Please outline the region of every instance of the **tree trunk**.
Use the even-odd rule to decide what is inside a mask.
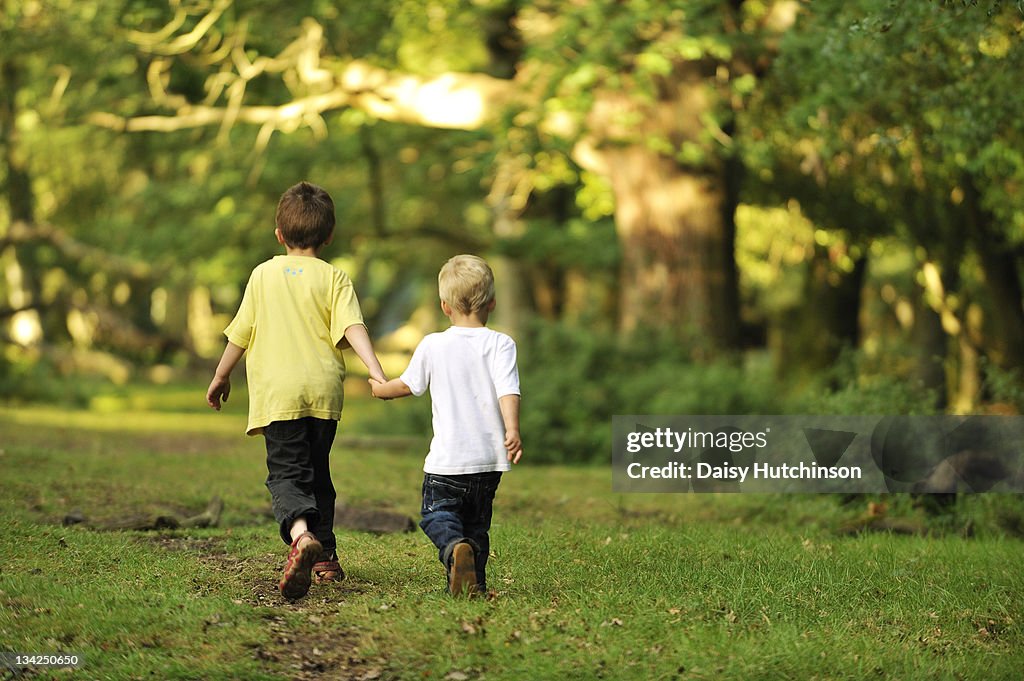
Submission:
[[[532,316],[532,303],[527,287],[526,268],[515,259],[504,254],[496,253],[488,258],[492,267],[496,281],[496,303],[494,315],[494,325],[516,338],[522,338],[526,329],[526,323]],[[498,239],[515,239],[522,235],[523,227],[516,210],[510,205],[511,197],[504,194],[494,199],[492,208],[494,217],[493,232]]]
[[[20,222],[34,224],[34,203],[28,164],[28,153],[20,146],[20,136],[17,126],[17,96],[20,85],[20,74],[17,66],[11,59],[0,63],[0,142],[3,148],[3,158],[6,169],[6,182],[4,188],[10,210],[9,225]],[[8,302],[12,308],[29,308],[39,303],[39,282],[34,268],[36,244],[24,243],[12,247],[4,259]],[[43,334],[38,309],[27,309],[12,315],[10,322],[11,337],[22,344],[32,344],[42,341]]]
[[[594,107],[591,124],[602,145],[581,156],[584,164],[597,159],[596,170],[610,179],[616,202],[615,219],[622,255],[620,278],[619,329],[627,335],[643,328],[668,329],[681,341],[692,344],[696,355],[739,346],[738,290],[733,249],[735,229],[725,166],[705,142],[705,115],[715,107],[716,96],[700,63],[687,62],[662,82],[657,101],[645,105],[621,94],[602,96]],[[701,150],[691,163],[666,155],[670,149],[675,156],[684,148]],[[637,126],[625,127],[622,119],[641,118]]]
[[[735,260],[736,226],[736,213],[740,203],[740,191],[745,178],[745,167],[742,160],[736,152],[724,159],[724,200],[722,204],[721,216],[723,228],[722,255],[722,271],[724,278],[722,294],[724,309],[733,311],[734,318],[732,326],[726,330],[727,336],[723,339],[725,347],[732,349],[748,347],[752,344],[748,333],[744,333],[745,328],[740,319],[739,270]],[[734,135],[735,130],[731,123],[724,131],[730,136]],[[733,5],[743,4],[740,0]]]
[[[801,306],[783,314],[782,329],[774,348],[779,373],[784,375],[809,374],[825,370],[833,366],[845,348],[857,348],[860,341],[859,315],[861,294],[867,269],[867,257],[856,258],[852,271],[844,272],[833,266],[827,250],[820,246],[815,246],[814,255],[810,261],[804,282]]]
[[[990,324],[992,339],[987,353],[1001,369],[1024,369],[1024,294],[1021,283],[1021,250],[1013,248],[994,225],[994,216],[981,205],[979,193],[971,179],[965,182],[965,203],[974,245],[983,269],[991,304]]]
[[[738,332],[738,317],[734,299],[727,287],[731,245],[721,215],[723,196],[721,178],[706,174],[685,172],[672,161],[661,158],[649,150],[638,146],[610,152],[611,178],[617,201],[616,218],[623,260],[620,282],[620,329],[628,334],[644,327],[674,329],[680,338],[690,341],[705,338],[713,348],[734,348]]]
[[[923,293],[918,291],[911,334],[915,357],[912,379],[917,385],[934,393],[935,401],[932,406],[939,411],[945,410],[949,403],[949,382],[947,378],[945,364],[949,349],[948,336],[943,328],[940,316],[932,307],[925,303]]]
[[[496,304],[493,324],[516,338],[522,339],[526,331],[528,320],[533,318],[534,305],[528,289],[527,268],[517,259],[501,253],[492,253],[488,257],[496,279]],[[490,76],[508,82],[514,80],[523,52],[524,44],[516,22],[519,6],[518,2],[495,3],[485,15],[483,23],[489,60],[487,71]],[[499,155],[494,182],[489,200],[493,215],[492,231],[497,240],[521,238],[524,229],[520,217],[523,207],[514,205],[513,195],[517,171],[510,160]]]

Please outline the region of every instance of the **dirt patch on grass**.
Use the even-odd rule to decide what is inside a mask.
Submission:
[[[264,617],[268,628],[272,635],[271,644],[258,646],[253,652],[256,657],[284,670],[289,677],[301,681],[311,681],[323,679],[358,679],[373,678],[373,665],[358,655],[358,635],[354,631],[337,627],[331,620],[332,613],[314,603],[299,604],[305,624],[296,626],[294,617],[286,617],[280,614],[266,613]]]
[[[264,625],[267,635],[266,640],[250,646],[253,657],[266,665],[267,671],[298,681],[318,681],[322,679],[346,679],[363,681],[378,678],[384,661],[364,659],[359,653],[360,634],[347,625],[340,606],[350,595],[362,593],[366,587],[357,580],[348,579],[334,584],[314,584],[307,596],[296,601],[286,601],[277,590],[277,576],[283,565],[284,553],[272,553],[241,559],[227,552],[223,538],[197,538],[159,534],[141,536],[141,540],[154,543],[168,550],[194,553],[203,565],[220,575],[223,581],[236,583],[241,593],[233,602],[251,606]],[[209,589],[210,585],[194,580],[197,590]]]

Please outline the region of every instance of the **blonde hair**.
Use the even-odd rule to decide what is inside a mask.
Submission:
[[[438,285],[440,298],[459,313],[468,314],[484,309],[494,300],[495,290],[493,272],[484,259],[471,255],[458,255],[449,259],[440,270],[438,277]]]

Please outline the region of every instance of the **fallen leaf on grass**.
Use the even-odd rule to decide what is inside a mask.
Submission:
[[[608,621],[602,622],[601,627],[607,627],[609,626],[614,627],[619,627],[623,626],[623,621],[619,618],[615,617]]]
[[[482,618],[478,617],[472,622],[465,620],[461,622],[461,629],[464,634],[471,636],[479,633],[482,634],[484,630]]]

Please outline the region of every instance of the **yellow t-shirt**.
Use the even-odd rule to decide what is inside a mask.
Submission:
[[[260,434],[264,426],[274,421],[299,419],[307,416],[338,420],[342,410],[345,367],[342,351],[345,330],[350,326],[364,322],[352,282],[346,274],[319,258],[286,255],[275,257],[257,266],[251,274],[237,314],[224,332],[230,342],[246,349],[246,366],[249,394],[248,435]]]

